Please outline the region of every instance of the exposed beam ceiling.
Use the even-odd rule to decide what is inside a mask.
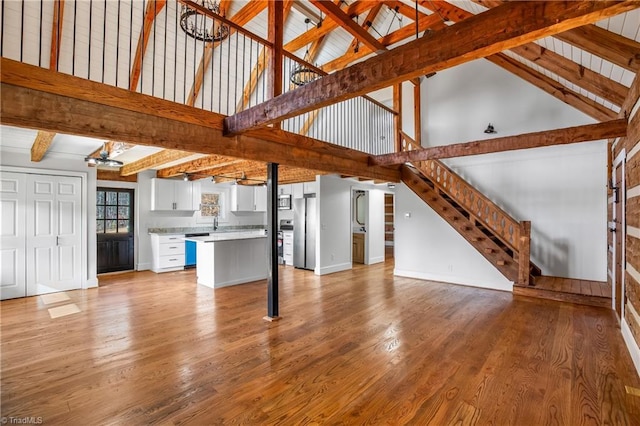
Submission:
[[[195,173],[214,168],[215,167],[221,167],[233,165],[243,162],[245,160],[215,155],[210,155],[208,156],[162,169],[157,172],[157,177],[166,178],[177,176],[184,173]]]
[[[640,69],[640,43],[637,42],[606,30],[595,25],[585,25],[555,35],[554,37],[568,43],[628,70],[636,72]],[[506,2],[499,0],[472,0],[483,6],[490,8],[498,7]],[[428,0],[420,0],[426,7]]]
[[[393,50],[327,76],[225,119],[225,131],[229,134],[235,134],[269,124],[347,99],[431,72],[447,68],[479,58],[485,57],[532,41],[633,9],[638,5],[634,2],[526,2],[510,2],[428,36],[408,43]]]
[[[145,170],[158,167],[164,164],[182,159],[193,155],[194,153],[175,150],[167,150],[163,150],[145,157],[137,161],[132,162],[121,167],[119,172],[123,176],[129,176]]]
[[[44,156],[49,148],[56,134],[51,132],[42,131],[38,131],[34,142],[31,148],[31,162],[37,162],[41,161]]]
[[[625,136],[627,132],[627,119],[616,119],[607,122],[546,131],[530,133],[516,136],[509,136],[479,141],[440,146],[376,156],[371,156],[371,164],[384,165],[400,164],[425,160],[450,158],[543,147],[548,146],[600,140]]]
[[[352,17],[341,10],[339,6],[335,4],[330,0],[310,0],[312,4],[313,4],[325,13],[335,21],[339,23],[341,27],[347,31],[367,46],[374,52],[381,52],[386,51],[386,47],[374,37],[365,29],[352,19]]]
[[[137,175],[122,176],[119,171],[111,170],[97,169],[97,179],[100,180],[112,181],[131,182],[137,182]]]
[[[74,134],[102,139],[112,139],[142,145],[147,145],[205,154],[213,154],[274,163],[340,174],[349,174],[390,181],[399,181],[399,172],[397,168],[379,167],[369,167],[367,154],[280,130],[270,129],[260,129],[238,137],[223,137],[222,130],[224,116],[140,94],[6,59],[0,58],[2,88],[0,119],[1,124]]]

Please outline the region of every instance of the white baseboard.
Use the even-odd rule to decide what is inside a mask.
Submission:
[[[370,265],[372,264],[381,263],[385,261],[385,257],[383,256],[379,256],[370,259],[368,264]]]
[[[413,271],[394,269],[394,275],[399,276],[424,280],[443,282],[452,284],[476,287],[502,291],[513,292],[513,283],[509,282],[505,283],[501,282],[494,282],[473,280],[466,277],[460,277],[449,275],[443,275]]]
[[[136,267],[136,271],[141,271],[150,270],[151,268],[151,263],[138,263]]]
[[[640,348],[636,342],[627,323],[624,317],[621,322],[621,332],[626,345],[638,374],[640,376]]]
[[[99,282],[97,277],[96,277],[86,281],[84,287],[82,287],[86,289],[91,288],[95,288],[99,286]]]
[[[251,277],[246,277],[241,279],[225,281],[225,282],[216,283],[214,288],[218,288],[237,285],[243,284],[251,282],[264,280],[267,279],[267,275],[258,275]],[[204,285],[210,288],[212,288],[208,283],[198,282],[198,284]]]
[[[328,266],[323,268],[316,267],[314,271],[315,275],[324,275],[328,274],[342,271],[352,269],[352,264],[350,263],[343,263],[341,264]]]

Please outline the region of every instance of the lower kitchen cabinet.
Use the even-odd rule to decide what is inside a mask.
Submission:
[[[293,252],[294,248],[293,243],[293,231],[283,231],[283,258],[285,265],[293,265]]]
[[[153,258],[152,259],[152,271],[158,273],[180,270],[184,269],[185,263],[185,243],[183,234],[175,234],[167,235],[151,234],[151,242]]]

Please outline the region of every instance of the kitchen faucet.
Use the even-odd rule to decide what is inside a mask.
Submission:
[[[218,227],[218,216],[214,216],[213,223],[213,230],[216,231]]]

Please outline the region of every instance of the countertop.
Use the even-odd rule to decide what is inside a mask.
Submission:
[[[189,241],[209,243],[223,241],[250,239],[265,238],[268,236],[263,232],[265,231],[257,230],[256,231],[228,232],[214,233],[208,236],[196,237],[192,237],[184,238],[185,241]]]
[[[149,228],[147,233],[160,235],[175,234],[207,233],[213,234],[215,233],[242,232],[264,231],[265,225],[256,225],[234,226],[220,226],[214,231],[211,225],[207,226],[193,227],[153,228]]]

